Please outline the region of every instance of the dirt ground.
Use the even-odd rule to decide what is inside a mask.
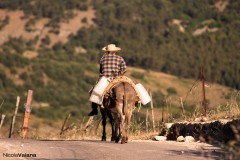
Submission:
[[[125,144],[118,144],[109,141],[105,142],[98,140],[83,140],[61,141],[63,140],[55,141],[46,140],[12,139],[0,139],[0,159],[24,159],[22,160],[31,159],[52,160],[65,159],[77,160],[88,159],[113,160],[117,159],[120,160],[122,159],[127,160],[144,160],[148,159],[155,160],[159,159],[176,160],[183,160],[190,159],[199,160],[214,159],[220,156],[220,149],[219,147],[204,143],[198,143],[196,142],[192,143],[169,141],[164,141],[138,140],[130,141]]]

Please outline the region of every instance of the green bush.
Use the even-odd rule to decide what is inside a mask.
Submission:
[[[177,93],[176,89],[172,87],[168,87],[170,88],[167,88],[168,95],[176,95]]]
[[[165,101],[165,97],[163,93],[159,90],[155,92],[154,92],[152,96],[153,102],[154,107],[159,108],[157,107],[162,107],[166,105]]]
[[[28,78],[28,74],[26,72],[22,72],[24,73],[20,74],[20,76],[19,76],[22,80],[26,81]]]
[[[40,41],[43,42],[40,44],[44,46],[45,45],[49,45],[51,42],[51,40],[49,36],[48,35]]]
[[[140,80],[144,80],[145,75],[143,74],[145,73],[141,73],[139,72],[133,71],[131,74],[132,77],[137,79]]]
[[[85,17],[80,21],[83,23],[87,23],[87,18]]]

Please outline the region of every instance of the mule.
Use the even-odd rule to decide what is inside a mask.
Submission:
[[[112,128],[112,136],[111,140],[115,140],[117,144],[121,138],[121,143],[127,143],[130,125],[130,123],[135,104],[137,101],[137,95],[135,89],[128,83],[124,82],[120,82],[120,83],[113,87],[110,92],[109,96],[105,97],[103,103],[104,108],[101,108],[101,112],[103,120],[102,123],[103,127],[103,131],[102,140],[106,140],[106,128],[105,130],[106,124],[106,119],[107,115],[110,119],[110,121]]]

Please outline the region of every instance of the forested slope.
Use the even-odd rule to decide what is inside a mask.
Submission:
[[[194,78],[198,75],[200,65],[203,65],[207,80],[230,86],[234,88],[240,88],[240,56],[239,51],[240,47],[239,43],[240,29],[240,2],[234,0],[224,1],[226,6],[221,10],[217,8],[217,4],[218,0],[183,0],[179,1],[175,0],[167,1],[161,0],[141,1],[137,0],[133,1],[105,1],[94,4],[97,11],[96,21],[98,28],[82,29],[79,33],[73,40],[77,38],[82,45],[86,48],[90,48],[94,49],[103,45],[109,42],[113,42],[119,44],[123,49],[123,53],[129,65],[152,69],[176,75],[183,77]]]
[[[239,38],[240,31],[239,27],[240,9],[240,2],[233,0],[183,0],[179,1],[173,0],[168,1],[160,0],[152,0],[148,1],[140,0],[126,1],[128,0],[118,1],[114,0],[94,1],[61,1],[54,3],[44,0],[43,1],[19,0],[15,2],[5,0],[0,2],[0,8],[17,9],[23,9],[27,15],[34,15],[38,18],[47,17],[53,19],[50,23],[55,29],[59,27],[57,22],[73,16],[71,13],[73,9],[77,9],[86,10],[88,6],[93,6],[96,11],[96,18],[95,20],[97,27],[85,28],[81,29],[76,36],[70,36],[71,40],[67,46],[70,48],[78,46],[82,46],[89,51],[88,54],[95,56],[94,50],[98,50],[103,46],[109,43],[116,43],[122,47],[126,59],[129,65],[152,69],[184,77],[195,78],[198,74],[199,66],[203,64],[207,80],[230,86],[239,89],[240,74],[239,55]]]
[[[27,21],[25,29],[29,33],[33,32],[30,27],[44,18],[50,19],[44,28],[50,28],[49,33],[60,36],[61,31],[60,22],[67,22],[73,18],[75,11],[87,11],[91,6],[95,11],[94,25],[82,26],[76,34],[70,34],[66,43],[59,42],[50,47],[52,39],[47,35],[41,40],[38,35],[34,39],[28,40],[21,36],[17,38],[11,38],[0,47],[0,98],[5,100],[0,112],[12,113],[17,95],[21,95],[24,100],[27,89],[34,89],[35,106],[39,106],[43,103],[46,107],[42,107],[32,112],[37,115],[44,118],[49,117],[53,119],[63,118],[65,112],[71,112],[76,116],[85,115],[89,110],[88,91],[98,78],[98,61],[102,54],[101,48],[109,43],[116,43],[123,50],[118,53],[126,59],[127,65],[147,69],[143,74],[132,72],[128,75],[145,83],[152,83],[157,80],[147,80],[147,70],[154,70],[172,74],[178,77],[197,79],[199,75],[199,66],[202,64],[207,82],[216,82],[236,89],[240,89],[240,27],[240,2],[233,0],[183,0],[179,1],[175,0],[97,0],[93,1],[81,0],[59,0],[55,3],[47,0],[0,0],[0,9],[12,11],[20,10],[25,12],[25,16],[21,19]],[[160,105],[164,105],[163,100],[164,95],[169,89],[177,94],[179,89],[174,87],[170,87],[154,91],[154,100]],[[6,29],[11,20],[7,15],[0,20],[0,30]],[[89,24],[88,18],[78,19],[83,23]],[[37,47],[35,45],[40,41],[42,43]],[[220,93],[224,97],[229,93]],[[81,53],[77,50],[81,48]]]

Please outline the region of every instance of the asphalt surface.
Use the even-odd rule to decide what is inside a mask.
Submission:
[[[220,149],[217,147],[209,144],[203,143],[192,142],[192,143],[181,142],[167,141],[138,141],[134,140],[129,142],[125,144],[116,143],[108,141],[106,142],[102,142],[99,140],[78,140],[66,141],[58,140],[60,141],[42,140],[16,139],[0,139],[0,159],[18,160],[19,159],[27,160],[31,159],[38,160],[193,160],[191,159],[198,160],[214,159],[220,156]]]

